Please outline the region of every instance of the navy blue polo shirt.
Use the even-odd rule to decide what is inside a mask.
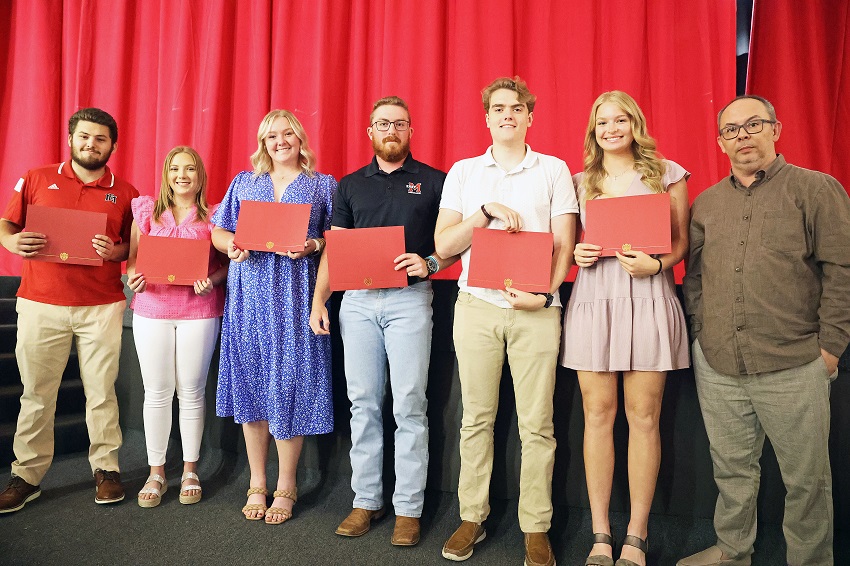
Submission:
[[[365,228],[404,225],[406,252],[415,253],[424,258],[434,252],[434,232],[446,173],[415,160],[409,154],[400,168],[390,173],[382,172],[374,156],[370,164],[342,178],[339,184],[334,201],[332,225],[341,228]],[[410,278],[414,283],[418,278]]]

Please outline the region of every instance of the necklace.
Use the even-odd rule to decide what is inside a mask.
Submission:
[[[279,176],[275,176],[279,181],[283,182],[290,178],[294,178],[300,174],[300,171],[293,171],[295,172],[291,172],[283,174]]]
[[[607,177],[611,178],[615,183],[617,180],[628,172],[633,170],[633,166],[632,166],[623,170],[618,174],[615,175],[610,173],[606,168],[606,171]]]

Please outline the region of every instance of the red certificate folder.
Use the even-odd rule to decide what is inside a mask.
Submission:
[[[243,200],[240,205],[234,244],[241,249],[276,252],[284,252],[288,251],[299,252],[304,250],[311,208],[311,204],[292,204]]]
[[[405,252],[404,226],[336,230],[327,230],[325,235],[328,259],[329,281],[331,291],[407,287],[407,276],[405,270],[395,270],[395,264],[393,260]]]
[[[665,254],[671,252],[671,228],[670,197],[669,193],[653,194],[611,198],[600,198],[587,201],[586,205],[585,234],[583,241],[588,243],[602,246],[602,256],[614,256],[616,251],[642,251],[648,254]]]
[[[471,253],[467,285],[492,289],[503,289],[510,287],[529,292],[548,293],[550,289],[551,267],[553,248],[553,234],[541,232],[519,232],[511,233],[503,230],[482,228],[474,228],[471,245]]]
[[[107,222],[106,213],[32,205],[27,207],[26,226],[23,231],[42,233],[47,236],[47,243],[36,255],[27,259],[58,263],[98,266],[103,265],[103,259],[98,255],[93,247],[92,238],[97,234],[105,235]]]
[[[136,265],[136,271],[143,274],[147,283],[154,284],[191,285],[198,280],[205,280],[208,276],[210,249],[210,241],[167,237],[150,236],[142,234],[139,242]]]

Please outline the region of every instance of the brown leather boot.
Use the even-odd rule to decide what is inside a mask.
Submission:
[[[391,541],[391,545],[402,546],[412,546],[418,544],[420,537],[420,522],[419,518],[403,516],[397,516],[395,525]]]
[[[338,527],[335,532],[339,535],[351,537],[358,537],[363,535],[369,531],[372,521],[376,521],[384,517],[385,511],[384,507],[378,510],[370,510],[359,508],[355,508]]]

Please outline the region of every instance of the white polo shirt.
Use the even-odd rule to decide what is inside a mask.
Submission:
[[[460,212],[465,219],[476,213],[482,205],[491,202],[498,202],[518,212],[523,222],[523,231],[552,232],[551,219],[564,214],[578,214],[579,208],[569,169],[565,162],[555,157],[534,152],[526,144],[526,155],[522,162],[509,172],[499,166],[492,156],[492,145],[483,155],[462,160],[454,164],[448,173],[443,189],[440,207]],[[467,248],[461,255],[462,272],[458,282],[460,289],[494,305],[504,308],[512,308],[497,290],[467,286],[468,272],[471,249]],[[487,227],[491,229],[503,229],[503,221],[494,218]],[[556,306],[562,306],[557,291],[552,304]]]

